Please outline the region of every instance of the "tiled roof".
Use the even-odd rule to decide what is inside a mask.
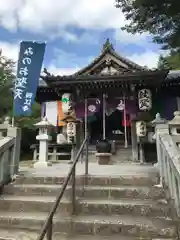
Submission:
[[[166,78],[167,82],[169,80],[177,80],[175,79],[180,80],[180,70],[172,70],[170,71],[169,72]]]
[[[39,80],[39,86],[42,87],[47,87],[48,86],[46,82],[41,78]]]

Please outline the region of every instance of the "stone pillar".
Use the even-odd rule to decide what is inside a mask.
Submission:
[[[14,137],[15,139],[15,143],[13,151],[13,158],[11,164],[11,176],[16,175],[18,173],[19,169],[20,156],[21,146],[21,129],[16,127],[9,127],[7,132],[7,136],[10,137]]]
[[[162,180],[163,173],[163,167],[161,163],[161,157],[160,146],[159,148],[160,144],[160,135],[169,134],[169,128],[167,120],[161,118],[160,114],[158,113],[157,112],[156,117],[152,122],[152,124],[155,128],[155,133],[154,137],[156,140],[157,152],[157,156],[158,162],[155,164],[153,165],[155,166],[159,169],[160,173],[160,184],[162,187],[163,179]]]
[[[135,121],[132,120],[131,127],[131,133],[132,149],[132,161],[137,162],[138,160],[138,145],[136,131],[136,125]]]
[[[39,128],[39,135],[36,136],[36,139],[39,140],[39,157],[38,161],[34,163],[34,167],[37,168],[41,168],[46,167],[51,164],[48,164],[48,143],[52,138],[53,137],[49,136],[49,129],[52,125],[48,122],[46,116],[42,121],[34,125]]]
[[[174,118],[170,121],[169,122],[169,127],[170,133],[172,136],[172,137],[177,144],[177,145],[180,149],[180,111],[176,111],[175,113],[174,111]]]
[[[7,116],[2,124],[0,124],[0,139],[5,138],[3,137],[7,136],[7,132],[8,128],[12,127],[11,126],[10,121],[10,117]]]
[[[170,122],[169,120],[170,133],[171,135],[176,136],[180,136],[180,111],[176,111],[175,113],[174,111],[174,117]]]

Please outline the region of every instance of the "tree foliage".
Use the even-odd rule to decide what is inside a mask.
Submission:
[[[180,0],[116,0],[116,7],[121,8],[122,12],[124,13],[126,18],[129,22],[122,29],[126,30],[131,33],[139,33],[148,32],[154,35],[154,42],[159,43],[163,45],[163,49],[169,49],[180,50]]]
[[[2,56],[2,52],[0,52],[0,115],[1,119],[4,115],[10,115],[12,114],[13,96],[13,91],[12,93],[14,78],[15,80],[14,68],[15,64],[12,60],[7,58],[4,56]]]
[[[160,56],[158,64],[158,69],[162,69],[160,70],[165,69],[176,70],[180,70],[180,55],[178,53],[171,51],[171,53],[167,56],[166,57]]]

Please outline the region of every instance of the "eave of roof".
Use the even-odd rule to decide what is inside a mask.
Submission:
[[[81,83],[79,84],[91,83],[91,86],[93,83],[108,82],[113,81],[120,82],[131,81],[129,82],[139,81],[143,81],[152,80],[152,82],[156,82],[163,81],[166,77],[168,73],[168,71],[164,71],[154,70],[156,71],[151,71],[135,72],[118,75],[110,75],[112,76],[106,75],[97,75],[77,76],[72,76],[74,75],[68,76],[62,76],[64,77],[58,76],[50,76],[42,77],[45,82],[50,86],[56,86],[66,84],[72,84]]]
[[[180,70],[173,70],[169,71],[169,72],[166,78],[167,81],[176,80],[180,80]]]

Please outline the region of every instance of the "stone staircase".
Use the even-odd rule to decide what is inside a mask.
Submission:
[[[165,196],[165,192],[161,187],[157,186],[159,178],[156,171],[147,174],[143,173],[144,166],[139,165],[138,169],[142,168],[140,173],[115,175],[110,177],[93,175],[88,177],[88,184],[84,186],[84,178],[80,176],[77,177],[77,186],[76,190],[77,200],[76,215],[72,215],[72,207],[70,198],[71,194],[71,186],[68,186],[63,199],[54,218],[53,240],[63,240],[67,239],[82,240],[101,240],[105,239],[120,240],[131,240],[135,239],[152,240],[178,239],[177,234],[177,221],[173,220],[173,216],[171,208]],[[40,176],[28,177],[25,175],[20,175],[15,182],[5,187],[3,194],[1,195],[0,206],[0,239],[28,240],[32,240],[36,239],[58,193],[64,180],[64,177],[44,177]],[[129,165],[130,172],[134,165]]]

